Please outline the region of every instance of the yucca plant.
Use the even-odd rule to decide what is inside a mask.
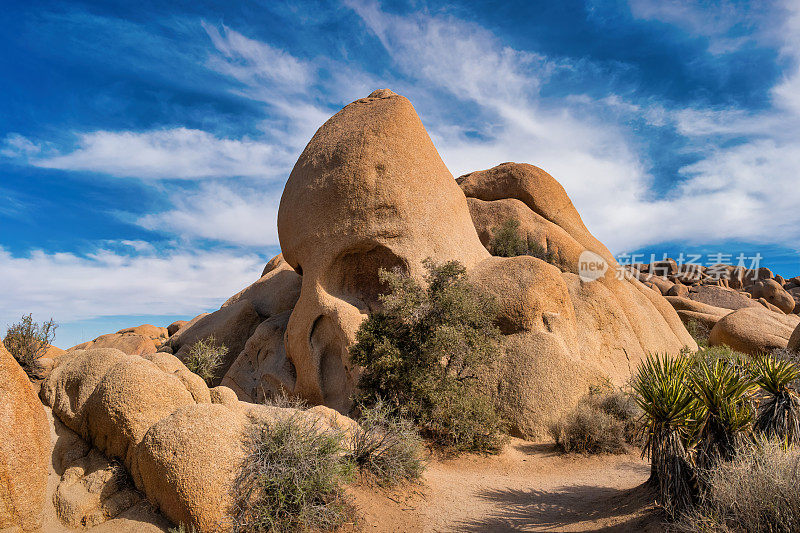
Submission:
[[[698,361],[688,376],[688,386],[695,399],[693,413],[689,423],[696,448],[696,465],[704,470],[710,468],[722,460],[729,460],[733,457],[738,439],[742,433],[749,431],[753,418],[752,404],[749,396],[754,387],[754,383],[740,362],[734,359],[717,358],[713,360],[706,359]]]
[[[800,369],[791,361],[778,359],[768,355],[761,355],[754,360],[750,368],[753,380],[760,389],[760,400],[754,426],[756,432],[770,438],[776,438],[788,444],[793,444],[800,441],[800,398],[790,385],[800,377]]]
[[[633,386],[636,400],[643,412],[643,456],[649,456],[651,461],[651,481],[658,484],[662,504],[669,513],[679,512],[688,507],[696,498],[693,470],[689,460],[685,439],[689,418],[693,408],[693,396],[685,384],[691,361],[686,357],[671,358],[666,354],[650,354],[640,365],[633,381]]]

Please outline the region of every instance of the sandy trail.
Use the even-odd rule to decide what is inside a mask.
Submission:
[[[661,531],[660,518],[653,508],[653,494],[643,485],[649,474],[649,465],[635,452],[627,455],[591,457],[557,455],[550,444],[535,444],[513,438],[499,456],[471,456],[448,460],[431,460],[421,486],[387,493],[377,499],[374,488],[358,487],[352,491],[364,518],[362,525],[365,531],[380,532],[420,531],[427,532],[616,531]]]

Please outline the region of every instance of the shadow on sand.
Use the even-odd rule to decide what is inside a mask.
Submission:
[[[663,518],[653,506],[655,495],[648,485],[644,484],[632,489],[623,490],[596,486],[565,486],[553,491],[529,490],[485,490],[480,497],[497,505],[501,511],[481,519],[462,522],[457,525],[457,530],[476,533],[538,531],[596,531],[601,532],[656,531],[664,530],[659,525]],[[599,522],[594,526],[586,522]]]

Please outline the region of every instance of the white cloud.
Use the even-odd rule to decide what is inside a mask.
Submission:
[[[42,149],[40,146],[21,135],[16,133],[10,133],[3,140],[2,145],[2,149],[0,149],[0,155],[11,158],[16,158],[21,157],[26,158],[38,154]]]
[[[240,176],[266,178],[274,178],[287,167],[290,156],[285,148],[274,144],[256,141],[245,138],[239,140],[219,138],[205,131],[183,128],[176,128],[141,132],[121,131],[98,131],[80,134],[76,148],[68,153],[29,157],[29,163],[38,167],[74,171],[84,171],[101,173],[119,177],[133,177],[145,179],[196,179],[236,177]]]
[[[141,254],[133,257],[102,248],[84,257],[69,253],[52,253],[36,250],[23,257],[16,257],[0,246],[0,277],[3,281],[3,304],[0,313],[0,325],[10,324],[24,314],[31,313],[38,317],[52,317],[58,322],[68,322],[114,315],[178,315],[191,316],[217,307],[242,288],[256,280],[263,266],[263,259],[253,254],[179,251]]]
[[[632,15],[637,18],[647,20],[656,20],[677,26],[697,35],[709,38],[709,51],[713,54],[726,54],[737,50],[750,41],[769,38],[769,32],[759,27],[775,13],[772,5],[724,0],[711,3],[689,0],[666,1],[660,0],[629,0],[629,5]]]
[[[251,87],[262,87],[274,84],[289,92],[304,92],[314,80],[315,68],[309,63],[301,60],[282,50],[273,47],[266,43],[251,39],[223,25],[221,32],[216,26],[201,22],[219,54],[211,56],[208,66]]]
[[[188,193],[179,191],[170,195],[172,207],[169,211],[143,216],[136,222],[141,226],[153,230],[165,230],[179,235],[185,239],[193,239],[197,238],[219,240],[228,243],[249,246],[265,246],[278,244],[277,229],[277,212],[280,193],[255,189],[243,190],[238,192],[224,185],[216,183],[201,187],[198,191]]]

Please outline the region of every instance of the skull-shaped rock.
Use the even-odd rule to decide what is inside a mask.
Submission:
[[[284,190],[278,214],[278,233],[285,260],[303,277],[300,298],[293,311],[286,332],[286,354],[296,369],[297,380],[294,393],[310,402],[346,411],[358,377],[349,360],[348,350],[364,317],[379,304],[378,295],[384,291],[377,272],[397,267],[419,279],[424,273],[423,260],[430,258],[436,262],[457,260],[469,268],[489,256],[479,239],[469,213],[465,196],[444,164],[409,100],[384,88],[348,105],[324,124],[315,134],[295,165]]]

